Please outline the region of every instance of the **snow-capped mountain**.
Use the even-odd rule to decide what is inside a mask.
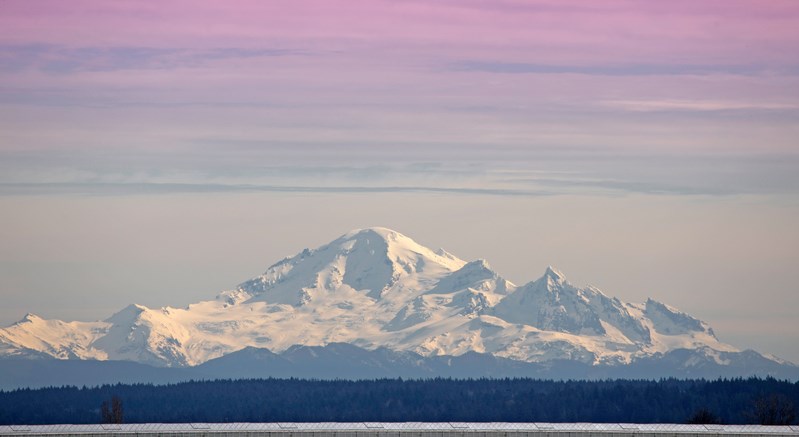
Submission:
[[[752,355],[777,365],[790,365],[749,351],[743,352],[718,340],[709,325],[652,298],[642,304],[626,303],[608,296],[595,287],[576,287],[554,268],[548,267],[541,278],[519,287],[506,280],[482,260],[466,262],[440,249],[435,252],[392,230],[379,227],[353,231],[315,250],[306,249],[269,267],[265,273],[218,295],[215,299],[179,308],[152,309],[134,304],[102,321],[88,323],[46,320],[30,314],[17,323],[0,330],[0,357],[11,357],[98,360],[124,360],[164,367],[196,366],[242,350],[266,349],[276,354],[291,352],[296,360],[296,348],[350,343],[359,350],[412,354],[403,357],[458,357],[476,353],[524,363],[576,362],[588,366],[618,366],[674,357],[688,351],[681,363],[733,364],[737,356]],[[380,357],[396,356],[381,352]]]

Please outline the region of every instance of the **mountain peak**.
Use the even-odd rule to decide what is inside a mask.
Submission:
[[[349,251],[354,247],[368,247],[370,252],[374,255],[379,250],[379,255],[388,255],[390,258],[392,248],[407,249],[416,249],[421,248],[429,250],[420,245],[410,238],[396,231],[382,227],[370,227],[366,228],[356,229],[350,231],[328,244],[315,250],[323,250],[328,247],[336,247],[345,251]]]
[[[507,293],[509,289],[515,287],[513,284],[507,281],[494,271],[488,263],[483,259],[479,259],[465,264],[459,269],[453,272],[440,280],[436,286],[429,292],[434,293],[450,293],[468,288],[474,292],[488,292],[497,293],[503,295]]]
[[[398,244],[403,246],[408,245],[414,245],[418,244],[412,239],[401,233],[391,229],[383,227],[369,227],[365,228],[354,229],[341,236],[337,241],[358,241],[363,239],[370,240],[378,240],[390,245]]]
[[[560,284],[565,282],[565,275],[554,267],[550,265],[546,269],[543,277],[555,283]]]
[[[374,226],[376,227],[371,227],[354,229],[344,235],[344,237],[349,238],[353,238],[364,235],[378,235],[386,240],[393,239],[399,237],[408,238],[400,233],[389,228]]]
[[[369,298],[378,299],[388,290],[400,283],[412,288],[418,286],[417,282],[426,283],[435,283],[442,277],[463,267],[466,262],[448,254],[435,252],[400,233],[384,227],[372,227],[352,230],[333,241],[316,249],[308,249],[294,257],[288,258],[270,267],[263,275],[239,285],[238,290],[248,293],[254,301],[264,301],[299,306],[307,305],[310,301],[340,290],[345,286],[357,291],[364,291]]]
[[[131,304],[109,317],[104,321],[115,324],[128,324],[132,323],[144,312],[148,310],[148,308],[138,304]]]
[[[480,258],[480,259],[475,260],[467,263],[464,267],[464,268],[468,267],[477,270],[487,270],[491,271],[493,269],[485,259]]]
[[[17,324],[30,323],[31,323],[42,320],[44,320],[40,317],[30,312],[28,312],[22,319],[15,323]]]
[[[419,247],[435,254],[432,250],[420,245],[411,238],[391,229],[382,227],[367,227],[369,228],[355,229],[343,235],[330,244],[341,242],[346,242],[363,243],[366,245],[371,245],[380,246],[390,252],[391,248],[410,249],[419,251]]]
[[[644,313],[648,318],[654,322],[655,329],[659,332],[671,335],[678,334],[684,334],[692,332],[706,332],[715,338],[713,331],[700,320],[693,317],[673,307],[650,298],[649,297],[645,303]]]

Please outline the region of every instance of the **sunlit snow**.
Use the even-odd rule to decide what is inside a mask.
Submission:
[[[390,229],[371,228],[353,231],[315,250],[306,249],[269,267],[265,273],[221,294],[215,299],[181,308],[152,309],[133,304],[103,321],[90,323],[47,320],[31,315],[0,331],[0,356],[25,356],[46,355],[61,359],[103,359],[128,360],[162,366],[192,366],[246,347],[266,348],[278,353],[294,345],[325,345],[331,343],[351,343],[371,350],[382,346],[399,351],[412,351],[425,355],[459,355],[472,351],[531,362],[568,358],[591,364],[623,363],[680,348],[703,350],[709,358],[738,349],[720,342],[707,324],[664,304],[650,299],[645,304],[629,304],[608,296],[594,287],[576,287],[557,270],[549,266],[541,278],[518,287],[494,272],[484,259],[468,263],[442,250],[433,251]]]

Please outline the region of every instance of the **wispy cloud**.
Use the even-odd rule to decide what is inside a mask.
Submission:
[[[414,186],[285,186],[273,185],[186,183],[0,183],[0,195],[44,195],[61,194],[84,195],[108,195],[112,196],[125,195],[148,194],[207,193],[259,192],[290,193],[344,194],[351,193],[417,193],[507,196],[521,196],[536,197],[554,195],[555,192],[542,190],[458,187]]]
[[[776,69],[760,65],[732,65],[718,64],[696,65],[674,64],[634,64],[604,65],[600,64],[590,65],[567,65],[494,61],[462,60],[448,64],[448,68],[455,71],[474,72],[482,72],[506,74],[576,74],[602,76],[645,76],[700,75],[716,75],[721,74],[744,75],[751,75],[777,72],[795,74],[799,71],[799,67],[783,67]]]
[[[724,111],[747,110],[787,111],[799,110],[799,103],[761,102],[731,101],[691,100],[670,100],[615,100],[605,101],[600,104],[605,106],[625,110],[643,112],[666,111]]]
[[[116,71],[134,69],[167,69],[198,66],[209,62],[227,59],[288,56],[307,54],[307,51],[283,48],[262,48],[258,49],[230,47],[226,48],[200,49],[129,46],[105,47],[98,46],[74,47],[50,44],[30,44],[26,45],[0,45],[0,70],[7,71],[40,70],[44,72],[54,74],[84,71]]]
[[[555,189],[561,193],[570,192],[578,194],[625,193],[634,193],[652,195],[706,196],[724,196],[740,194],[738,190],[732,188],[695,185],[686,185],[640,181],[601,179],[561,179],[539,178],[529,178],[525,179],[516,179],[511,182],[522,183]]]

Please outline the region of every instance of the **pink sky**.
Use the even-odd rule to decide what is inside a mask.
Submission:
[[[794,151],[796,105],[799,100],[799,31],[799,3],[792,1],[617,1],[613,2],[553,1],[219,1],[114,1],[8,1],[0,4],[0,79],[6,98],[0,109],[7,116],[1,127],[12,131],[0,147],[13,150],[86,148],[107,147],[129,149],[172,148],[197,136],[323,142],[390,140],[399,143],[444,143],[499,147],[574,146],[669,151]],[[119,141],[144,127],[150,140]],[[544,119],[561,110],[567,118]]]
[[[55,44],[77,47],[108,47],[125,46],[171,48],[256,48],[276,46],[330,50],[395,50],[406,55],[476,57],[520,62],[586,64],[638,64],[642,62],[692,64],[796,64],[795,48],[799,42],[799,5],[793,1],[675,1],[665,2],[617,1],[609,2],[559,1],[316,1],[287,2],[239,1],[98,2],[81,0],[69,1],[3,1],[0,38],[5,44]]]

